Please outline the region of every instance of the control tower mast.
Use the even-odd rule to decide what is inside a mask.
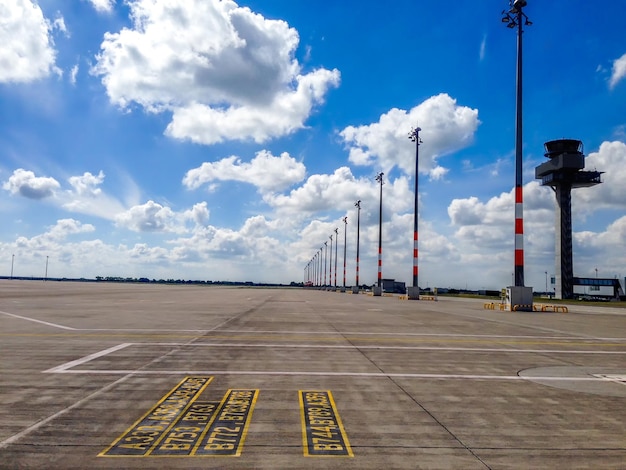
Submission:
[[[573,258],[572,235],[571,198],[571,188],[588,187],[601,183],[601,172],[595,171],[581,171],[585,165],[581,141],[572,139],[562,139],[545,142],[544,147],[548,161],[535,168],[535,179],[541,179],[542,186],[549,186],[555,191],[557,204],[555,231],[555,258],[556,272],[555,297],[563,299],[573,299]]]

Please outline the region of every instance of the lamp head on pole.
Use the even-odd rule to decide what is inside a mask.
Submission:
[[[507,28],[513,29],[520,25],[521,28],[521,19],[524,18],[524,25],[528,26],[532,25],[532,23],[524,12],[521,10],[528,5],[526,0],[509,0],[510,10],[504,10],[500,13],[503,15],[501,21],[506,24]]]
[[[413,142],[417,142],[417,145],[421,144],[422,142],[421,138],[419,138],[419,133],[421,130],[420,126],[415,128],[411,128],[411,130],[408,134],[408,138]]]

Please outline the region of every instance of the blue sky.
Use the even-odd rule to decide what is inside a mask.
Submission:
[[[419,256],[420,286],[499,288],[512,283],[514,218],[513,214],[516,34],[500,22],[507,0],[436,2],[411,0],[390,2],[259,0],[235,2],[206,0],[1,0],[0,13],[0,274],[27,276],[43,276],[47,259],[49,277],[109,276],[273,282],[302,281],[305,266],[339,226],[340,272],[343,259],[343,217],[347,216],[347,285],[354,283],[356,236],[355,200],[361,199],[361,282],[374,283],[377,275],[378,189],[374,176],[383,170],[383,277],[411,282],[412,267],[413,193],[415,147],[406,136],[414,125],[421,126]],[[533,23],[524,32],[524,237],[526,285],[545,289],[545,272],[554,275],[554,194],[534,181],[534,168],[544,161],[543,142],[564,137],[583,140],[587,168],[605,172],[602,185],[573,191],[574,271],[579,276],[626,277],[626,37],[623,32],[626,3],[612,1],[610,10],[584,0],[529,1],[525,11]]]

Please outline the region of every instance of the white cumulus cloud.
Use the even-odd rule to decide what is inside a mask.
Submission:
[[[53,73],[62,73],[55,65],[56,53],[51,35],[52,29],[57,28],[65,33],[65,26],[62,16],[51,22],[45,18],[41,9],[37,3],[29,0],[4,0],[0,6],[0,44],[0,82],[28,82],[45,77]]]
[[[604,141],[597,152],[592,152],[585,158],[585,171],[602,171],[602,184],[588,188],[575,189],[572,193],[572,206],[587,213],[600,209],[613,209],[626,210],[626,168],[626,143],[619,141]]]
[[[103,182],[105,175],[101,170],[98,175],[94,175],[89,172],[85,172],[82,176],[73,176],[69,178],[69,183],[75,190],[78,195],[97,196],[102,192],[98,186]]]
[[[173,117],[165,132],[172,137],[207,144],[236,139],[253,139],[258,142],[290,133],[302,127],[316,104],[321,103],[329,88],[339,85],[339,71],[320,69],[304,74],[294,55],[299,42],[298,32],[282,20],[270,20],[229,0],[128,0],[134,27],[106,34],[92,72],[101,77],[111,101],[123,107],[136,103],[153,112],[172,111]]]
[[[373,179],[356,178],[348,167],[340,167],[331,174],[319,174],[311,175],[303,185],[292,190],[287,194],[264,194],[264,201],[274,208],[281,215],[293,217],[308,217],[311,213],[330,211],[345,211],[353,208],[356,201],[361,199],[364,219],[378,215],[379,199],[379,185]],[[412,205],[412,192],[405,176],[391,181],[385,180],[383,201],[385,218],[388,214],[409,209]]]
[[[115,4],[115,0],[88,0],[94,8],[97,11],[103,13],[108,13],[112,11]]]
[[[137,232],[175,232],[180,230],[176,220],[176,214],[168,207],[163,206],[151,200],[143,204],[132,207],[126,211],[117,215],[116,220],[117,225],[124,227]]]
[[[3,184],[3,188],[15,195],[20,195],[30,199],[42,199],[53,196],[56,190],[60,188],[59,182],[53,178],[49,177],[39,177],[35,176],[34,172],[26,170],[20,168],[14,171],[7,181]]]
[[[395,108],[380,117],[379,121],[371,124],[356,127],[350,126],[341,131],[340,135],[348,145],[350,161],[355,164],[377,166],[387,171],[396,166],[411,176],[415,171],[415,145],[408,140],[408,132],[418,124],[422,129],[420,136],[424,142],[420,145],[420,172],[429,174],[432,179],[440,179],[448,170],[438,164],[439,158],[465,147],[471,143],[475,132],[480,123],[477,110],[457,105],[456,101],[447,94],[440,94],[430,98],[408,111]]]
[[[207,207],[207,202],[202,202],[194,205],[191,209],[184,212],[183,218],[186,220],[190,220],[194,222],[196,226],[202,226],[206,225],[209,219],[210,212]]]
[[[306,172],[305,166],[285,152],[278,156],[273,156],[268,150],[258,151],[254,158],[248,163],[235,156],[231,156],[215,162],[204,162],[200,167],[189,170],[183,178],[183,184],[190,189],[195,189],[204,184],[220,181],[238,181],[252,184],[264,191],[280,191],[302,180]]]

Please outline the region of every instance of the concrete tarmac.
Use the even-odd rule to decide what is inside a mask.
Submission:
[[[566,313],[485,310],[482,301],[442,298],[437,301],[413,301],[313,290],[209,287],[205,286],[21,281],[0,281],[0,468],[82,469],[93,468],[417,469],[626,468],[626,310],[575,305]]]

